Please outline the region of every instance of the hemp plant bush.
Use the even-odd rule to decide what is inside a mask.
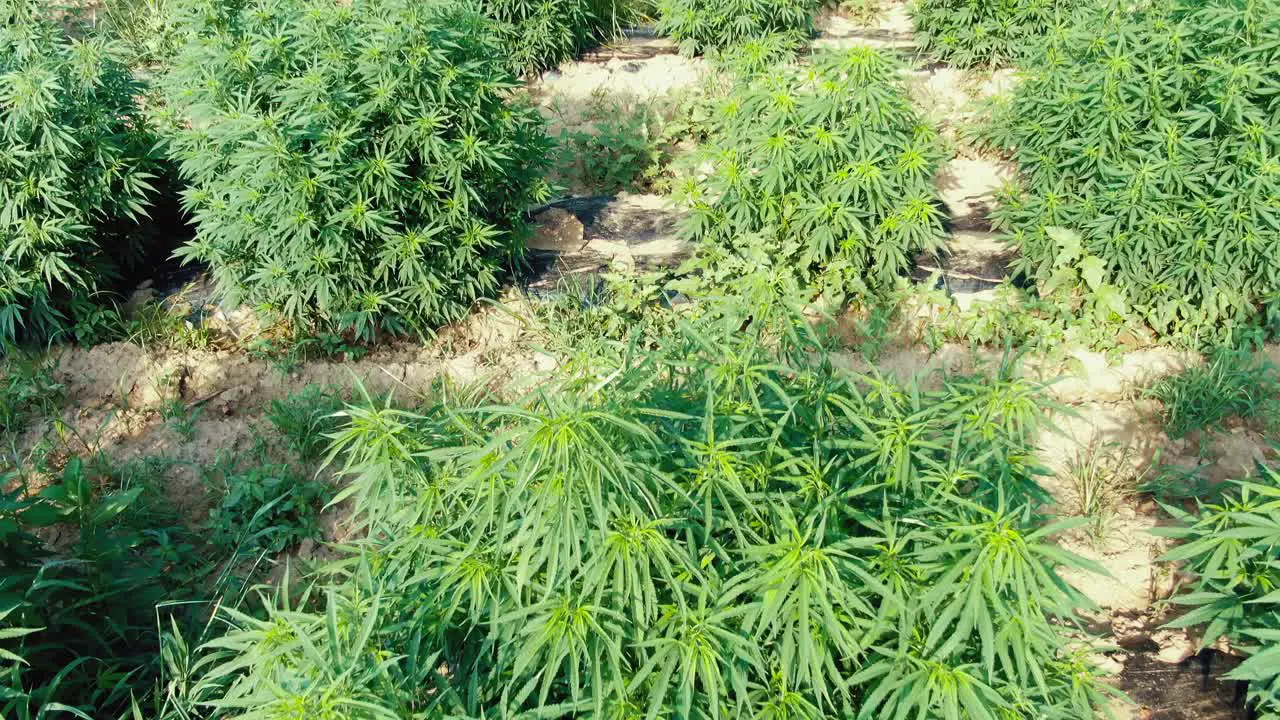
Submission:
[[[714,168],[705,180],[686,179],[681,192],[692,212],[682,231],[699,244],[709,264],[763,246],[778,265],[792,265],[807,283],[862,296],[891,287],[897,277],[909,269],[915,253],[940,249],[945,237],[932,179],[941,157],[939,139],[912,106],[899,79],[900,64],[884,53],[866,47],[817,55],[805,66],[780,65],[749,76],[713,114],[707,156]]]
[[[1159,534],[1185,541],[1165,555],[1163,561],[1184,563],[1184,568],[1198,577],[1190,592],[1173,598],[1173,602],[1188,609],[1169,627],[1202,628],[1201,647],[1211,647],[1224,637],[1234,649],[1249,657],[1225,677],[1249,682],[1248,698],[1259,720],[1280,720],[1280,566],[1275,559],[1280,548],[1280,469],[1262,468],[1256,478],[1234,482],[1217,503],[1202,503],[1196,513],[1188,513],[1172,506],[1165,509],[1180,521],[1180,527],[1161,529]]]
[[[776,35],[786,36],[792,45],[809,38],[814,32],[814,16],[822,3],[815,0],[657,0],[658,34],[670,37],[678,43],[683,53],[690,55],[731,48],[744,42]]]
[[[1058,566],[1089,567],[1050,540],[1064,524],[1043,525],[1043,493],[1026,461],[1042,410],[1038,389],[1007,373],[993,379],[953,378],[933,391],[839,370],[824,357],[798,307],[763,320],[755,307],[730,301],[652,350],[631,349],[583,374],[563,374],[514,403],[466,395],[414,412],[366,402],[346,409],[347,425],[332,436],[347,484],[333,502],[349,500],[366,536],[303,597],[267,596],[259,613],[225,610],[217,618],[225,633],[207,645],[180,700],[215,717],[296,713],[319,717],[865,718],[926,717],[981,719],[1091,717],[1106,699],[1070,617],[1085,601],[1054,572]]]
[[[156,165],[153,153],[155,138],[134,101],[141,89],[120,59],[120,48],[98,37],[68,40],[59,24],[45,14],[44,4],[32,0],[0,1],[0,342],[21,336],[45,340],[72,325],[71,308],[84,304],[145,251],[136,235],[128,232],[146,212]]]
[[[1280,3],[1269,0],[1242,2],[1223,0],[1157,0],[1149,3],[1122,3],[1059,38],[1007,101],[996,106],[989,134],[995,144],[1008,150],[1021,167],[1020,183],[1003,194],[995,218],[1022,251],[1014,270],[1039,284],[1049,284],[1064,270],[1060,243],[1050,231],[1056,225],[1080,232],[1084,255],[1098,259],[1092,273],[1101,284],[1118,288],[1131,311],[1157,335],[1191,345],[1234,340],[1266,323],[1274,333],[1280,326],[1280,104],[1273,69],[1280,64]]]
[[[197,221],[197,237],[180,252],[187,259],[209,263],[219,291],[233,302],[247,302],[302,327],[347,332],[363,340],[380,333],[426,332],[463,315],[476,299],[496,290],[499,275],[522,257],[521,213],[547,194],[540,176],[550,147],[535,109],[514,97],[515,78],[494,59],[502,54],[490,22],[466,4],[360,0],[348,4],[305,0],[265,0],[248,4],[226,0],[190,0],[180,6],[179,21],[190,29],[164,84],[174,123],[172,150],[190,184],[183,200]]]
[[[1047,37],[1061,30],[1070,20],[1072,12],[1083,3],[1079,0],[914,0],[909,9],[916,29],[916,41],[923,52],[939,60],[963,67],[1004,65],[1024,60],[1042,50]]]
[[[484,0],[482,4],[485,13],[497,22],[497,31],[504,49],[503,57],[515,72],[522,73],[554,67],[573,57],[592,44],[616,35],[635,19],[634,4],[619,0]]]

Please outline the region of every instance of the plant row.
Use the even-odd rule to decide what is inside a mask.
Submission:
[[[138,84],[112,44],[96,38],[71,41],[28,0],[8,4],[0,42],[5,158],[0,167],[0,337],[45,338],[82,327],[98,294],[156,263],[157,239],[138,223],[167,188],[184,181],[181,200],[197,231],[176,255],[209,265],[220,294],[311,332],[333,332],[366,341],[383,334],[424,333],[460,317],[522,263],[524,213],[547,198],[551,147],[539,116],[520,92],[501,25],[471,5],[377,0],[334,6],[307,0],[184,0],[172,12],[177,49],[151,90]],[[1265,70],[1279,62],[1280,2],[1161,0],[1139,6],[1089,4],[1026,32],[1047,35],[1018,90],[995,106],[984,137],[1017,160],[1022,174],[1003,196],[995,218],[1022,251],[1014,269],[1047,297],[1065,297],[1072,310],[1139,327],[1151,336],[1194,344],[1262,337],[1280,324],[1280,203],[1277,80]],[[729,38],[730,93],[700,125],[703,164],[681,192],[692,212],[683,232],[699,244],[703,274],[732,275],[761,255],[795,268],[807,287],[862,299],[884,293],[922,254],[943,249],[943,218],[932,180],[944,155],[935,131],[911,107],[896,60],[865,47],[786,62],[795,38],[777,27],[708,30],[708,37]],[[734,20],[778,18],[778,11],[728,13]],[[1042,13],[1043,5],[1017,3],[1017,12]]]
[[[568,370],[530,396],[506,404],[482,393],[452,394],[417,412],[371,403],[348,408],[331,450],[347,481],[332,502],[349,502],[359,532],[342,559],[305,585],[264,594],[262,607],[222,610],[169,705],[175,716],[464,717],[856,717],[1089,718],[1109,697],[1086,659],[1089,640],[1072,619],[1086,601],[1057,575],[1057,567],[1092,568],[1052,542],[1063,524],[1045,524],[1043,494],[1026,459],[1042,413],[1038,389],[1009,375],[992,382],[953,377],[935,391],[837,370],[823,355],[798,312],[760,321],[753,307],[722,305],[651,350],[622,350],[614,363],[581,374]]]

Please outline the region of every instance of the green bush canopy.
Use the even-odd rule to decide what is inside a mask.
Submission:
[[[1059,225],[1080,231],[1086,254],[1102,259],[1102,279],[1124,291],[1130,310],[1159,335],[1192,343],[1222,341],[1265,322],[1280,330],[1280,99],[1274,70],[1280,66],[1280,3],[1270,0],[1242,2],[1231,0],[1155,0],[1132,9],[1127,2],[1088,21],[1060,40],[997,112],[991,138],[1010,151],[1021,167],[1021,184],[1003,197],[995,218],[1022,250],[1014,269],[1038,283],[1049,283],[1065,264],[1063,248],[1046,229]]]
[[[657,32],[676,41],[683,52],[690,55],[731,48],[744,42],[776,35],[790,36],[794,41],[806,39],[814,33],[813,20],[820,4],[815,0],[657,0],[658,17]]]
[[[120,48],[97,36],[72,41],[36,0],[6,0],[0,3],[0,342],[23,336],[43,340],[64,331],[85,304],[148,250],[140,245],[147,236],[130,232],[146,212],[157,167],[153,152],[157,141],[134,100],[142,90],[118,56]]]
[[[945,235],[932,181],[941,157],[937,135],[912,106],[900,79],[900,64],[882,52],[864,47],[816,54],[807,65],[781,65],[750,77],[717,109],[705,155],[712,168],[707,178],[686,180],[682,193],[692,210],[682,231],[699,244],[709,263],[764,248],[776,264],[796,269],[806,284],[833,287],[858,296],[892,287],[898,275],[908,270],[917,252],[940,249]]]
[[[939,60],[963,67],[994,66],[1025,62],[1035,64],[1030,60],[1043,51],[1046,38],[1059,31],[1070,21],[1073,11],[1084,3],[1079,0],[913,0],[910,9],[916,32],[916,42],[923,51]]]
[[[303,326],[321,326],[368,338],[379,332],[425,332],[464,315],[476,299],[495,291],[500,273],[521,256],[521,213],[546,194],[541,175],[550,148],[536,110],[511,98],[515,79],[503,63],[491,22],[468,5],[397,0],[357,0],[351,4],[306,0],[272,0],[250,3],[221,0],[191,0],[179,13],[188,35],[163,84],[176,122],[171,147],[190,185],[183,200],[196,220],[198,235],[180,254],[210,264],[219,291],[233,302],[246,302]]]
[[[380,404],[352,406],[333,446],[348,482],[334,501],[350,500],[365,538],[301,601],[269,596],[260,612],[223,611],[224,634],[206,647],[188,697],[230,718],[246,707],[267,718],[289,711],[312,717],[877,718],[889,717],[1084,718],[1106,701],[1071,616],[1085,601],[1054,572],[1057,566],[1087,567],[1049,539],[1062,525],[1042,525],[1043,493],[1026,461],[1041,413],[1038,389],[1013,377],[950,380],[936,391],[845,372],[826,361],[797,310],[780,323],[755,316],[751,332],[739,332],[751,309],[711,315],[650,350],[629,349],[581,374],[567,371],[514,404],[466,394],[412,413]]]

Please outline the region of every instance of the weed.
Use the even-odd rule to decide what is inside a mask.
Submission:
[[[179,30],[169,20],[169,7],[171,0],[119,0],[104,6],[105,14],[105,24],[111,37],[115,38],[126,48],[132,66],[142,68],[157,67],[161,62],[170,60],[177,51],[179,43]]]
[[[165,301],[149,300],[129,307],[123,322],[122,336],[128,341],[143,347],[156,347],[174,350],[207,349],[213,342],[213,332],[202,323],[197,325]]]
[[[0,492],[0,586],[3,590],[5,651],[0,653],[0,662],[16,662],[0,680],[0,715],[31,719],[64,712],[82,717],[123,717],[137,692],[149,692],[161,669],[156,653],[157,617],[190,619],[180,604],[175,612],[157,610],[159,602],[178,603],[191,598],[205,561],[195,552],[189,536],[171,516],[148,509],[140,502],[143,486],[115,487],[114,478],[100,474],[108,464],[72,458],[45,489],[30,493],[18,477],[15,490]],[[35,534],[56,532],[66,539],[55,556]],[[3,486],[15,486],[6,477]]]
[[[839,0],[836,5],[842,15],[847,17],[856,23],[865,25],[873,23],[881,19],[886,15],[887,9],[885,0]]]
[[[282,375],[292,374],[301,364],[318,360],[356,361],[368,354],[371,346],[351,341],[348,336],[338,333],[320,332],[308,335],[295,332],[288,332],[277,336],[254,339],[248,346],[248,353],[252,357],[268,361]]]
[[[553,109],[562,125],[557,138],[557,155],[554,167],[556,179],[568,183],[571,190],[588,194],[615,194],[624,190],[638,190],[655,180],[663,162],[664,154],[660,143],[663,136],[664,118],[652,104],[631,103],[597,92],[576,116],[554,104]]]
[[[1137,491],[1142,481],[1129,447],[1102,443],[1096,439],[1086,447],[1081,449],[1078,456],[1069,464],[1068,473],[1072,482],[1075,515],[1088,519],[1084,529],[1094,542],[1101,543],[1106,538],[1116,513],[1127,498]]]
[[[200,415],[203,411],[203,407],[188,407],[187,403],[179,396],[165,400],[161,405],[160,410],[161,417],[170,425],[183,441],[189,442],[194,438],[197,431],[197,422]]]
[[[258,458],[242,468],[243,463],[235,463],[235,467],[215,476],[221,500],[211,511],[209,520],[210,542],[234,556],[264,552],[274,555],[291,548],[304,539],[319,537],[318,512],[328,493],[322,482],[301,477],[287,465],[267,463]]]
[[[22,431],[32,418],[56,415],[65,388],[54,379],[54,365],[52,360],[44,356],[12,349],[0,357],[0,436],[10,436]]]
[[[1213,354],[1204,365],[1192,367],[1160,381],[1146,391],[1147,395],[1163,403],[1165,431],[1172,438],[1181,438],[1193,432],[1204,430],[1219,431],[1228,419],[1259,420],[1265,423],[1278,423],[1280,416],[1280,372],[1263,356],[1254,354],[1246,350],[1220,349]]]
[[[283,438],[287,448],[298,461],[304,465],[320,460],[328,442],[328,435],[337,429],[339,423],[333,415],[343,408],[343,401],[334,391],[310,384],[299,392],[280,400],[272,400],[265,413],[266,417]]]

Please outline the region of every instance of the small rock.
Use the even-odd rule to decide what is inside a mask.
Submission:
[[[1156,656],[1161,662],[1172,664],[1179,664],[1196,653],[1196,646],[1186,632],[1177,632],[1169,630],[1162,630],[1155,633],[1151,638],[1161,647]]]
[[[542,211],[534,217],[533,235],[528,242],[528,247],[537,250],[560,252],[574,252],[580,250],[585,244],[585,228],[582,222],[572,213],[561,208],[552,207]]]
[[[1124,668],[1124,664],[1114,657],[1103,654],[1094,654],[1090,658],[1095,667],[1105,675],[1116,676],[1120,674]]]
[[[537,372],[544,373],[555,369],[558,363],[555,357],[549,354],[541,352],[534,353],[534,367]]]
[[[1257,464],[1265,461],[1265,442],[1260,439],[1256,441],[1250,434],[1232,432],[1218,438],[1214,445],[1214,449],[1217,459],[1212,477],[1213,481],[1220,481],[1245,477],[1253,473]]]

